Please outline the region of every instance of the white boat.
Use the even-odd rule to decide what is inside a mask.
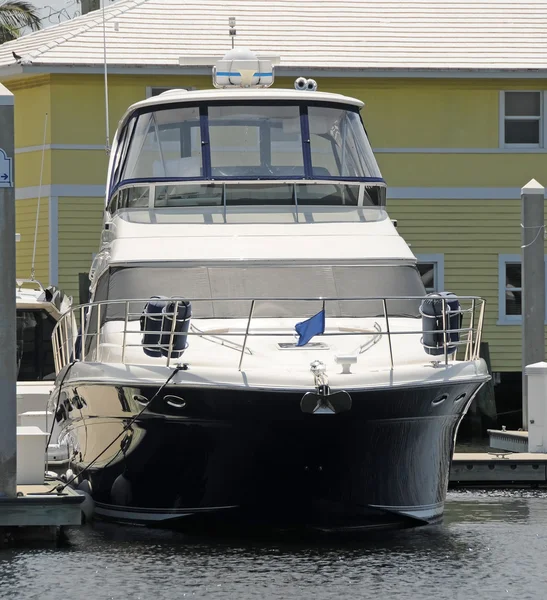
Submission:
[[[131,106],[119,124],[110,159],[102,243],[91,270],[91,304],[73,309],[58,324],[54,333],[57,378],[52,400],[80,482],[96,501],[96,516],[116,521],[197,528],[257,525],[338,530],[436,523],[442,516],[457,427],[480,387],[490,378],[478,349],[485,305],[480,298],[437,294],[426,296],[414,256],[386,212],[386,187],[360,118],[361,100],[318,90],[314,81],[298,78],[293,89],[271,89],[273,66],[247,51],[235,49],[214,68],[214,90],[170,91]],[[74,320],[85,323],[83,332],[74,328]]]
[[[54,385],[55,375],[54,356],[51,336],[54,328],[64,312],[70,308],[72,300],[54,287],[45,288],[40,282],[34,279],[18,279],[16,290],[17,373],[17,425],[35,425],[48,434],[52,430],[53,422],[46,409]],[[64,461],[68,458],[65,447],[60,446],[52,433],[51,445],[49,449],[48,456],[50,462]],[[54,435],[58,433],[55,427]]]

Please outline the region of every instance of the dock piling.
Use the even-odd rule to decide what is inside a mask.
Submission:
[[[544,244],[545,232],[544,209],[545,188],[534,179],[521,189],[522,231],[522,279],[521,283],[522,289],[522,369],[523,373],[522,382],[522,419],[523,429],[527,431],[529,427],[527,379],[524,375],[525,367],[545,360],[545,336],[544,331],[545,309],[545,275]]]
[[[0,83],[0,283],[0,306],[2,310],[0,326],[0,497],[11,498],[16,497],[16,429],[17,425],[16,382],[17,377],[16,354],[16,261],[15,246],[16,242],[15,221],[15,193],[13,181],[14,133],[14,95]]]

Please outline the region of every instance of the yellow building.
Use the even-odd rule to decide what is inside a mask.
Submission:
[[[421,262],[428,287],[484,296],[488,302],[484,339],[489,342],[494,372],[521,371],[520,282],[520,188],[533,178],[547,184],[547,51],[539,37],[547,25],[547,4],[535,6],[533,16],[517,3],[489,2],[476,11],[471,4],[443,1],[417,4],[409,16],[404,4],[380,0],[302,0],[277,3],[270,0],[234,1],[224,8],[215,1],[120,0],[105,10],[96,12],[0,46],[0,80],[15,94],[17,229],[22,238],[18,246],[18,275],[30,275],[38,197],[41,196],[36,266],[37,278],[58,285],[78,298],[78,275],[88,272],[92,256],[99,246],[107,160],[104,55],[108,65],[108,104],[110,137],[127,105],[172,87],[211,87],[210,68],[201,66],[205,54],[212,63],[232,46],[227,26],[229,17],[237,17],[237,45],[248,46],[260,54],[280,54],[280,65],[276,70],[276,86],[292,86],[296,76],[315,77],[321,90],[353,95],[365,101],[363,117],[388,186],[388,209]]]

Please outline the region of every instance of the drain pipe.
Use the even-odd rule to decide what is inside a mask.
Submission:
[[[14,96],[0,83],[0,283],[0,305],[2,309],[0,331],[0,497],[16,497],[16,433],[17,429],[16,388],[16,275],[15,191],[13,184],[14,130]]]

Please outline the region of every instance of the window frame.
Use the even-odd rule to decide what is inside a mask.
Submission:
[[[506,291],[506,265],[509,263],[515,263],[522,264],[522,254],[499,254],[498,261],[498,316],[497,325],[522,325],[522,315],[506,315],[505,295]],[[547,255],[544,255],[544,265],[546,273],[546,282],[545,287],[547,296]],[[546,305],[546,312],[543,323],[547,324],[547,303]],[[521,285],[522,283],[522,271],[521,273]]]
[[[434,292],[426,292],[429,293],[444,291],[444,254],[440,253],[436,253],[432,254],[416,254],[417,264],[434,264]]]
[[[547,96],[543,90],[533,90],[528,89],[524,90],[504,90],[500,91],[499,100],[499,144],[500,148],[511,149],[541,149],[545,148],[545,142],[547,139],[546,124],[545,116],[547,112],[546,108]],[[505,125],[507,118],[505,114],[505,93],[538,93],[540,96],[540,114],[538,119],[539,123],[539,144],[523,144],[506,142],[505,137]],[[509,117],[509,120],[518,120],[519,117]],[[525,121],[525,116],[519,118]]]

